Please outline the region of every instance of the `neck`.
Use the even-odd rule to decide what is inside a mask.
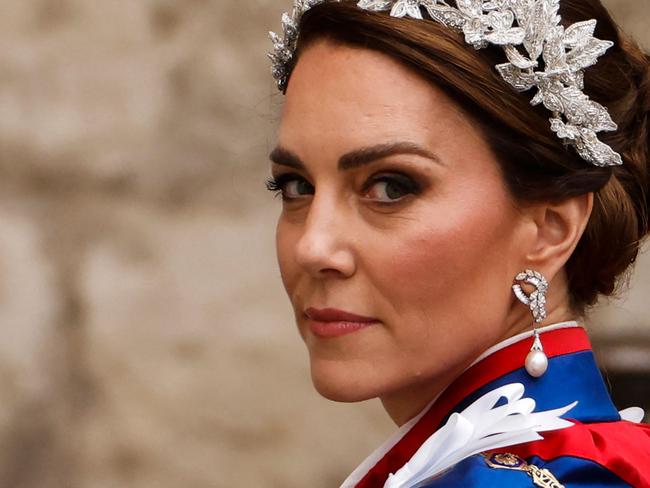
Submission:
[[[465,361],[445,372],[443,376],[432,378],[426,380],[381,397],[383,407],[396,425],[401,426],[415,417],[429,405],[434,402],[445,389],[468,368],[503,343],[522,334],[532,335],[532,327],[526,314],[518,314],[506,322],[509,327],[490,344],[470,353]],[[540,324],[540,329],[556,324],[560,324],[577,319],[568,306],[557,306],[550,310],[544,324]],[[525,336],[518,339],[522,340]]]
[[[398,391],[385,395],[380,398],[384,409],[388,414],[396,425],[400,427],[415,417],[426,408],[429,404],[433,403],[446,387],[466,369],[468,364],[448,372],[444,378],[437,378],[412,385]]]

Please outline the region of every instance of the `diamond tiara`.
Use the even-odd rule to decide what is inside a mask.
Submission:
[[[565,144],[573,146],[582,158],[593,165],[600,167],[622,165],[622,157],[609,146],[598,139],[597,133],[603,131],[615,131],[617,127],[605,107],[591,100],[584,92],[584,69],[596,64],[599,59],[614,43],[593,37],[597,20],[590,20],[574,23],[565,29],[558,14],[560,0],[426,0],[358,0],[357,7],[370,11],[389,11],[392,17],[407,17],[423,20],[423,8],[431,19],[464,34],[465,41],[477,50],[492,45],[502,46],[508,62],[495,66],[501,77],[520,93],[536,88],[537,92],[531,100],[532,105],[543,104],[552,114],[549,120],[551,129]],[[272,74],[282,92],[286,89],[299,35],[299,24],[304,13],[317,4],[342,0],[294,0],[293,11],[282,15],[283,36],[270,32],[274,50],[269,55],[272,62]]]

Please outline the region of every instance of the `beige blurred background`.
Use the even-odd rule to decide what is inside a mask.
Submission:
[[[275,265],[273,234],[279,203],[262,189],[280,102],[268,73],[266,31],[279,26],[279,15],[291,2],[271,0],[4,0],[0,1],[0,349],[0,488],[110,488],[333,487],[393,429],[376,402],[343,406],[320,399],[311,389],[305,353],[296,333]],[[601,356],[623,401],[648,402],[650,343],[650,257],[646,254],[639,262],[628,299],[603,306],[595,313],[592,329]],[[618,19],[648,47],[649,0],[607,0]]]

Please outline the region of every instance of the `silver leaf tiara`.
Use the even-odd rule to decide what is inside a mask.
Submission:
[[[565,29],[558,14],[560,0],[454,0],[456,7],[452,6],[445,0],[358,0],[357,7],[370,11],[389,11],[392,17],[409,17],[423,20],[423,8],[431,19],[463,34],[467,43],[478,49],[493,45],[502,46],[508,62],[495,66],[501,77],[520,93],[536,87],[537,92],[531,101],[531,105],[543,104],[551,113],[550,124],[552,131],[568,145],[572,145],[583,159],[596,166],[604,167],[622,164],[622,157],[609,146],[598,139],[597,133],[603,131],[615,131],[617,127],[605,107],[591,100],[584,93],[584,69],[594,64],[614,43],[593,37],[597,20],[590,20],[574,23]],[[270,32],[274,50],[268,55],[272,61],[272,74],[282,92],[286,89],[299,35],[299,23],[304,13],[315,5],[329,1],[336,2],[341,0],[294,0],[293,11],[282,15],[283,36]]]

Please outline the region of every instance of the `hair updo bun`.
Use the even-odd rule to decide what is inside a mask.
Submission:
[[[585,70],[585,93],[593,100],[607,107],[619,131],[599,133],[599,138],[623,156],[623,166],[601,168],[587,163],[571,148],[566,148],[549,128],[549,113],[543,106],[530,106],[530,94],[517,92],[500,77],[494,66],[505,60],[499,47],[491,47],[477,51],[465,43],[463,36],[436,22],[394,18],[385,13],[369,12],[356,7],[356,0],[344,0],[339,2],[326,2],[312,7],[302,18],[296,56],[313,41],[324,38],[345,44],[376,50],[394,58],[444,90],[471,114],[480,125],[502,168],[504,178],[513,196],[521,202],[556,201],[591,192],[595,193],[593,213],[583,236],[566,266],[572,305],[578,314],[596,302],[599,294],[612,295],[631,264],[636,260],[642,241],[649,231],[650,183],[649,156],[650,60],[634,41],[621,32],[599,0],[561,0],[560,15],[565,26],[589,19],[597,19],[596,37],[616,43],[595,65]]]
[[[596,301],[598,294],[611,295],[616,292],[622,277],[636,259],[643,241],[650,231],[650,170],[649,165],[650,143],[650,58],[624,33],[614,27],[606,13],[613,34],[611,38],[616,43],[611,52],[604,56],[602,65],[588,69],[586,89],[591,96],[607,106],[618,127],[617,131],[602,138],[623,156],[623,165],[613,169],[610,179],[595,195],[594,209],[583,238],[567,266],[571,291],[574,299],[578,305],[591,305]]]

